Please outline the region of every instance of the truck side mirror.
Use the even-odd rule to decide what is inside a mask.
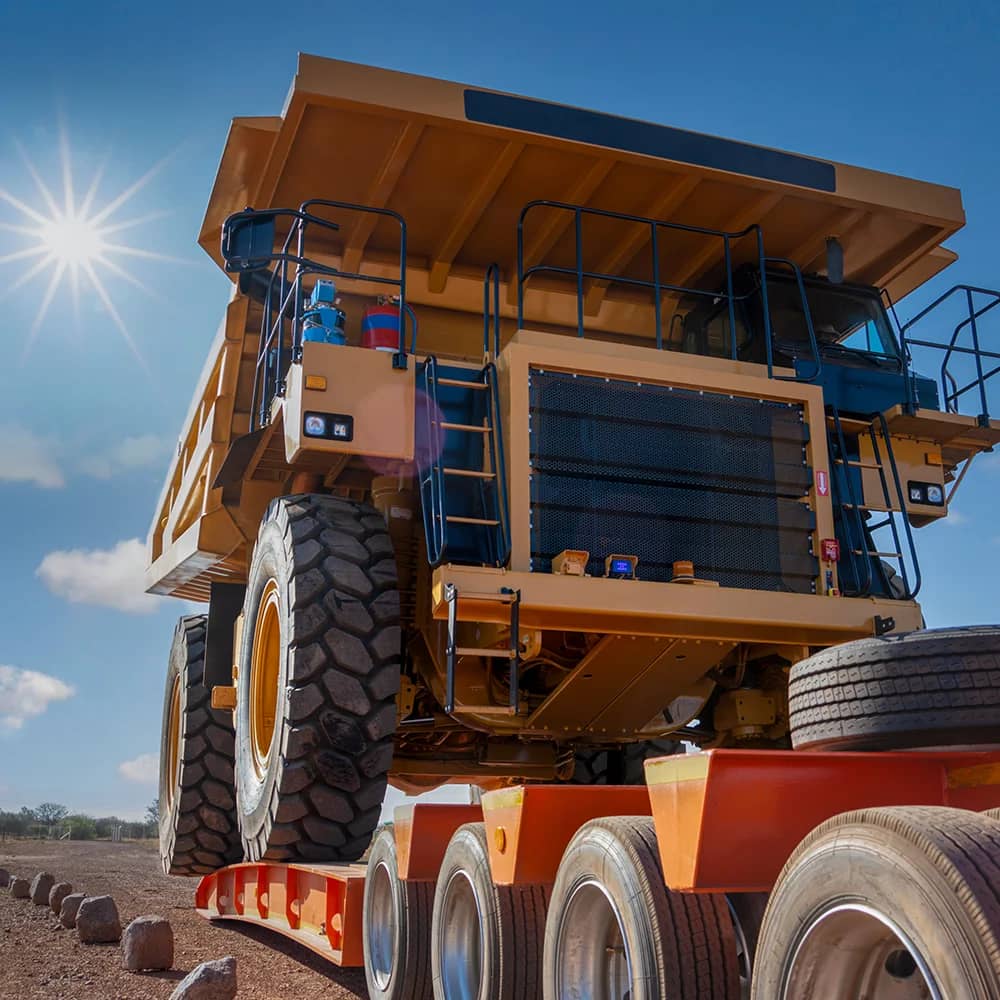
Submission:
[[[228,272],[242,272],[258,270],[264,267],[273,259],[276,228],[275,224],[276,212],[257,212],[249,210],[230,216],[223,225],[221,251]]]

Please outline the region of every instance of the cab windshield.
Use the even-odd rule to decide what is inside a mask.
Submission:
[[[820,279],[804,279],[804,284],[814,330],[821,353],[841,356],[849,363],[852,356],[877,364],[899,366],[899,350],[880,299],[874,290],[845,284],[833,285]],[[762,364],[768,362],[759,282],[755,274],[745,273],[737,278],[733,309],[736,321],[735,338],[730,330],[730,313],[726,297],[720,296],[708,304],[697,302],[683,318],[680,339],[676,335],[676,326],[671,322],[668,348],[689,353],[737,359]],[[778,365],[813,356],[798,283],[792,275],[770,272],[767,277],[768,308],[771,328],[773,357]]]
[[[805,281],[805,287],[815,335],[821,348],[834,345],[894,360],[899,358],[898,347],[888,322],[884,308],[876,295],[863,289],[846,285],[821,284],[814,281]],[[780,352],[789,353],[782,349],[794,345],[796,355],[810,350],[799,290],[794,279],[768,275],[768,302],[775,348]]]

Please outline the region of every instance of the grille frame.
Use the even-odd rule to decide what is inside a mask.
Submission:
[[[604,556],[614,553],[639,555],[639,579],[667,582],[674,559],[694,560],[697,575],[726,587],[814,594],[821,567],[814,555],[817,517],[809,500],[813,484],[807,398],[732,391],[723,386],[708,387],[712,373],[703,371],[705,388],[622,373],[597,374],[551,367],[531,361],[526,365],[529,532],[528,570],[549,573],[551,558],[565,547],[591,550],[590,575],[602,576]],[[658,446],[667,463],[649,460]],[[627,409],[631,415],[626,428],[621,426]],[[651,525],[660,532],[650,539]]]

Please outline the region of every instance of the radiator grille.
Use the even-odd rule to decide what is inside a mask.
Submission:
[[[809,492],[811,475],[806,458],[807,429],[801,405],[535,369],[530,371],[531,518],[532,571],[550,572],[552,558],[565,549],[590,550],[589,574],[603,576],[605,556],[616,553],[638,555],[641,580],[669,581],[674,560],[693,560],[698,576],[734,588],[812,593],[819,565],[810,550],[815,517],[801,498]]]

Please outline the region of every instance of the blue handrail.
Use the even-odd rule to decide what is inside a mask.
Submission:
[[[792,377],[798,381],[815,381],[821,373],[822,363],[813,326],[801,270],[789,259],[766,256],[761,227],[757,224],[732,232],[661,220],[545,199],[528,202],[520,213],[517,228],[517,300],[518,328],[524,327],[525,285],[533,275],[544,273],[568,276],[575,279],[577,303],[577,337],[584,337],[585,280],[626,285],[652,291],[654,302],[654,335],[657,349],[663,349],[662,294],[666,292],[698,296],[709,300],[726,299],[731,359],[739,360],[736,323],[736,303],[748,300],[755,290],[737,296],[734,289],[732,244],[751,235],[755,241],[755,254],[761,278],[762,315],[769,377],[774,377],[773,349],[766,275],[767,264],[787,266],[793,271],[800,294],[815,365],[813,373],[806,377],[799,375]],[[586,269],[583,264],[583,218],[591,216],[647,226],[651,258],[652,280]],[[724,295],[716,287],[705,289],[662,281],[660,265],[661,236],[663,232],[693,234],[721,239],[726,278]],[[539,207],[573,214],[575,257],[573,268],[541,262],[525,266],[524,233],[526,218]],[[676,313],[670,320],[670,335],[677,318]]]
[[[223,224],[221,251],[228,271],[251,274],[265,271],[268,275],[263,294],[263,313],[257,363],[255,368],[251,409],[259,427],[267,424],[268,410],[274,397],[283,394],[286,365],[285,323],[291,321],[291,338],[287,349],[291,362],[301,356],[303,279],[314,274],[392,286],[399,289],[400,321],[398,348],[393,360],[394,367],[405,369],[407,363],[406,336],[408,319],[413,320],[410,354],[416,350],[416,325],[413,311],[406,301],[407,229],[405,219],[393,210],[325,199],[308,199],[296,209],[247,210],[230,215]],[[314,213],[311,209],[319,207],[369,214],[392,219],[399,227],[399,278],[390,278],[334,267],[306,257],[306,231],[308,227],[333,232],[339,231],[339,225]],[[252,245],[249,253],[241,253],[236,241],[244,224],[256,220],[270,220],[273,228],[277,219],[287,219],[292,222],[279,250],[272,246],[259,253]],[[278,265],[273,272],[266,267],[271,262]]]
[[[500,271],[498,263],[492,263],[487,267],[484,277],[483,304],[484,344],[483,352],[485,357],[497,357],[500,352]],[[491,353],[490,339],[491,331],[493,338],[493,345]]]
[[[990,418],[986,383],[1000,372],[1000,364],[985,372],[983,359],[1000,360],[1000,353],[983,349],[980,342],[979,320],[1000,305],[1000,291],[969,285],[959,284],[949,289],[907,322],[899,326],[900,345],[906,359],[911,360],[910,347],[925,347],[945,351],[940,370],[942,396],[947,412],[959,413],[959,400],[967,393],[978,390],[980,412],[977,416],[981,425],[988,425]],[[941,342],[914,339],[907,334],[912,328],[955,296],[963,296],[967,315],[957,323],[949,341]],[[960,387],[950,365],[957,355],[971,357],[975,365],[976,377]],[[907,379],[907,407],[911,413],[917,409],[916,387],[913,379]],[[971,332],[972,348],[958,345],[958,339],[966,328]],[[977,307],[976,295],[990,297],[987,303]]]

